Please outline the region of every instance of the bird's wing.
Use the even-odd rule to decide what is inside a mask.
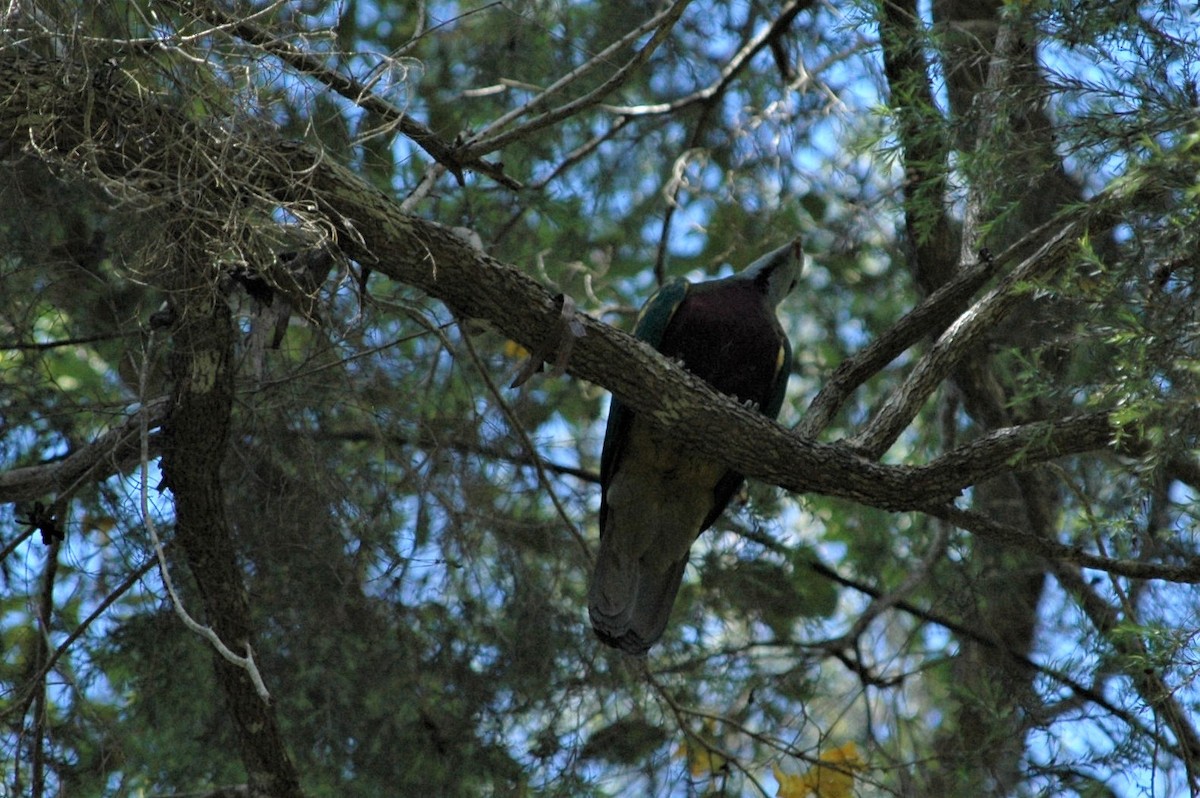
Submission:
[[[640,312],[634,331],[635,337],[657,349],[661,343],[665,330],[687,294],[690,285],[684,278],[678,278],[666,284],[650,298]],[[611,400],[601,459],[601,485],[608,484],[622,448],[622,444],[628,433],[633,414],[614,394]],[[601,524],[603,529],[604,512],[602,507]]]
[[[791,344],[781,328],[780,333],[780,345],[774,381],[771,393],[761,411],[771,419],[776,419],[781,409],[785,396],[787,385],[791,371],[793,356]]]

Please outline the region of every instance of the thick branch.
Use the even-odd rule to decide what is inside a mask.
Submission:
[[[170,418],[164,428],[163,475],[175,502],[175,534],[200,592],[209,626],[225,647],[234,652],[250,652],[254,637],[249,605],[226,513],[221,468],[227,448],[233,397],[233,325],[228,308],[219,296],[195,301],[174,333],[172,367],[176,382]],[[284,798],[302,796],[299,778],[287,750],[273,708],[260,697],[260,691],[247,668],[214,653],[215,672],[239,740],[240,753],[253,793]],[[179,271],[192,271],[184,265]]]
[[[1066,223],[1035,252],[1010,273],[994,288],[958,318],[916,366],[900,388],[891,395],[866,429],[851,441],[854,445],[875,457],[881,456],[913,419],[925,401],[953,370],[1022,299],[1028,283],[1040,277],[1065,261],[1065,252],[1085,229],[1081,221],[1074,220]]]
[[[449,228],[401,213],[393,199],[304,144],[255,138],[251,129],[194,129],[181,116],[114,81],[66,65],[19,61],[9,54],[0,64],[0,95],[11,99],[0,107],[0,140],[27,141],[65,157],[87,147],[89,161],[110,177],[130,172],[172,175],[187,171],[180,160],[203,157],[219,164],[239,181],[208,183],[207,192],[227,192],[232,207],[252,188],[303,214],[317,212],[333,227],[344,252],[391,278],[426,290],[463,316],[486,319],[507,336],[534,351],[561,346],[561,303],[535,280],[481,252]],[[586,316],[577,317],[583,335],[574,340],[568,372],[604,386],[681,443],[750,475],[796,492],[825,493],[888,509],[915,509],[947,501],[973,483],[971,462],[956,468],[883,466],[842,445],[825,445],[789,432],[750,408],[738,405],[630,336]],[[981,300],[972,319],[1002,310],[1016,280],[1038,272],[1077,227],[1077,222],[1064,228],[992,295]],[[976,332],[970,317],[947,331],[944,356],[952,360],[959,354],[958,336]],[[924,379],[943,372],[936,356],[925,368]],[[1026,463],[1055,454],[1035,451],[1026,454]],[[189,141],[192,150],[162,143]],[[912,397],[927,395],[923,385]]]
[[[146,423],[149,429],[160,427],[166,417],[170,404],[165,397],[150,402],[132,414],[119,426],[107,431],[94,441],[57,461],[0,472],[0,502],[30,501],[44,496],[57,494],[90,477],[100,479],[132,467],[140,457],[139,438],[143,413],[147,414]],[[153,455],[158,456],[158,441],[156,437],[152,442]]]
[[[0,138],[37,141],[41,147],[67,154],[87,146],[91,160],[111,176],[133,169],[170,175],[187,171],[179,160],[198,157],[194,151],[154,143],[188,141],[208,159],[241,178],[241,184],[210,183],[207,191],[229,191],[231,205],[245,193],[245,184],[294,208],[316,208],[338,231],[340,245],[349,255],[394,279],[424,289],[464,316],[487,319],[507,336],[536,352],[547,339],[557,348],[561,306],[548,291],[526,275],[485,255],[446,227],[402,214],[390,197],[366,185],[355,174],[300,143],[255,140],[251,134],[209,129],[199,136],[181,117],[114,82],[95,92],[98,77],[70,67],[39,62],[11,63],[0,71],[0,88],[13,100],[0,108]],[[678,441],[753,476],[794,491],[826,493],[889,509],[915,508],[948,500],[969,484],[961,474],[879,465],[845,447],[822,444],[789,433],[760,414],[719,393],[630,336],[583,315],[579,318],[584,335],[573,342],[569,372],[605,386],[652,422],[670,432]],[[87,107],[107,125],[84,118]],[[144,135],[139,128],[142,120],[154,130]]]

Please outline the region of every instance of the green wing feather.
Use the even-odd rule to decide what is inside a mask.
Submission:
[[[690,284],[685,278],[676,278],[659,289],[645,304],[639,314],[634,333],[635,337],[658,349],[666,329],[690,288]],[[632,412],[614,395],[611,400],[606,432],[602,448],[601,471],[602,484],[607,485],[614,465],[633,416]],[[601,529],[605,519],[601,515]]]

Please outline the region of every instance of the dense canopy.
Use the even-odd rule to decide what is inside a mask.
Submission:
[[[0,7],[0,795],[536,796],[1184,796],[1200,792],[1199,456],[1200,26],[1185,3],[1047,0],[577,2],[32,0]],[[590,632],[586,584],[597,550],[600,449],[610,392],[664,434],[752,479],[694,548],[665,636],[643,659],[608,649]],[[669,277],[718,278],[799,236],[810,262],[779,314],[796,355],[778,424],[710,387],[629,336],[637,307]]]

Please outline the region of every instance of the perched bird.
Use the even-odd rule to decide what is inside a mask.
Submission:
[[[589,590],[589,612],[594,631],[603,642],[633,654],[644,654],[663,634],[694,540],[715,522],[743,481],[745,476],[676,444],[613,396],[604,440],[601,464],[600,549]],[[803,269],[803,251],[799,239],[764,256],[733,277],[693,284],[679,278],[664,286],[644,305],[634,334],[721,392],[754,404],[771,419],[779,415],[791,363],[791,347],[774,312],[777,305],[796,285]]]

